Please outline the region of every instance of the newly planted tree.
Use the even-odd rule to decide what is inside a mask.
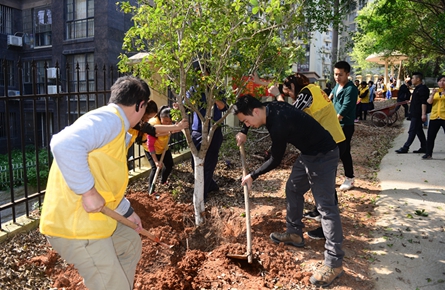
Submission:
[[[189,112],[197,112],[202,125],[202,143],[199,151],[194,145],[189,130],[185,130],[186,138],[194,159],[194,170],[195,178],[194,197],[195,219],[197,226],[203,222],[204,202],[204,160],[215,130],[221,125],[225,117],[230,113],[230,109],[225,112],[224,117],[215,122],[212,117],[215,102],[219,100],[226,102],[229,107],[242,92],[246,84],[246,77],[256,70],[281,78],[295,61],[299,48],[297,40],[299,36],[298,27],[306,25],[302,16],[299,3],[292,0],[282,0],[262,1],[258,0],[242,1],[205,0],[201,1],[179,0],[155,0],[153,1],[141,1],[138,6],[133,6],[128,2],[120,2],[120,7],[124,12],[133,14],[134,26],[129,29],[124,40],[123,48],[129,52],[141,51],[147,53],[141,62],[133,65],[128,62],[128,55],[122,54],[119,66],[122,72],[131,72],[147,80],[153,89],[166,91],[167,87],[175,97],[183,117]],[[199,112],[199,108],[205,108],[205,115]],[[206,96],[202,102],[202,94]]]

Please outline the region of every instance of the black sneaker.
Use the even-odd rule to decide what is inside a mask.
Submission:
[[[414,150],[413,153],[426,153],[426,149],[422,148],[417,149],[419,150]]]
[[[319,212],[317,211],[310,211],[312,212],[308,212],[303,215],[304,218],[311,219],[315,220],[319,222],[321,221],[321,216]]]
[[[310,238],[318,240],[325,239],[325,238],[322,227],[318,227],[317,229],[310,231],[307,232],[307,234]]]
[[[424,160],[428,160],[432,159],[432,156],[430,155],[426,154],[422,156],[423,161]]]

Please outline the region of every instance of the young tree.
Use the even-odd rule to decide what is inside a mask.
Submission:
[[[127,2],[120,3],[120,7],[124,12],[133,14],[134,26],[129,29],[124,39],[123,47],[127,52],[143,51],[148,53],[140,63],[133,66],[129,64],[127,55],[122,54],[119,66],[121,71],[134,73],[149,81],[151,86],[157,90],[169,88],[175,96],[183,117],[187,114],[186,109],[197,113],[202,123],[203,142],[199,151],[194,147],[189,130],[186,130],[186,138],[194,159],[195,169],[194,205],[196,225],[200,225],[203,221],[204,204],[203,191],[203,163],[214,132],[230,112],[230,108],[219,121],[214,122],[212,116],[214,101],[224,99],[230,105],[240,95],[245,84],[245,77],[256,71],[266,72],[280,78],[295,60],[299,47],[293,40],[300,36],[297,27],[306,25],[301,10],[301,2],[292,0],[204,0],[194,1],[188,0],[155,0],[151,1],[140,1],[138,6],[134,6]],[[187,94],[192,86],[198,90],[188,99]],[[205,117],[199,113],[199,106],[204,106],[206,110]],[[208,73],[202,74],[193,68],[193,63],[199,64],[200,71]],[[205,92],[206,102],[201,102],[201,92]],[[159,74],[161,81],[155,81],[154,74]],[[233,85],[241,89],[233,91]]]

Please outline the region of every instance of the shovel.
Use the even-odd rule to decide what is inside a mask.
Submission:
[[[247,246],[247,253],[243,255],[237,254],[227,254],[227,257],[232,258],[239,259],[248,260],[248,263],[252,263],[252,256],[251,233],[251,226],[250,215],[249,194],[249,190],[247,185],[246,183],[243,187],[244,191],[245,208],[246,216],[246,224]],[[240,148],[241,159],[243,171],[243,177],[247,175],[246,163],[246,159],[245,154],[244,145],[241,145]]]
[[[161,169],[161,167],[158,167],[156,170],[152,183],[150,186],[149,191],[149,195],[152,195],[154,190],[155,184],[158,177],[159,173]],[[164,157],[166,152],[167,151],[169,147],[168,144],[170,140],[170,136],[172,135],[169,135],[169,139],[168,140],[167,145],[164,149],[163,151],[160,159],[159,162],[161,165],[162,167]]]
[[[102,213],[115,220],[133,229],[135,229],[139,226],[134,223],[128,219],[113,210],[105,206],[104,206],[101,211]],[[168,245],[160,241],[160,240],[157,236],[153,235],[146,230],[147,229],[142,229],[139,233],[147,237],[151,240],[163,246],[168,248],[172,248],[174,246],[172,245]]]

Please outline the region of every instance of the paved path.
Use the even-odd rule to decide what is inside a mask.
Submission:
[[[376,283],[376,290],[415,290],[419,289],[434,290],[445,289],[445,158],[445,136],[443,129],[439,131],[436,141],[432,160],[421,160],[422,154],[410,153],[420,147],[420,142],[416,138],[408,154],[398,154],[393,151],[402,146],[406,140],[409,125],[409,121],[404,121],[404,132],[394,140],[393,147],[383,159],[378,177],[380,181],[382,191],[376,203],[377,225],[379,229],[375,232],[370,246],[373,257],[375,261],[370,268],[372,276]],[[416,215],[416,211],[421,214],[423,210],[428,216]]]

